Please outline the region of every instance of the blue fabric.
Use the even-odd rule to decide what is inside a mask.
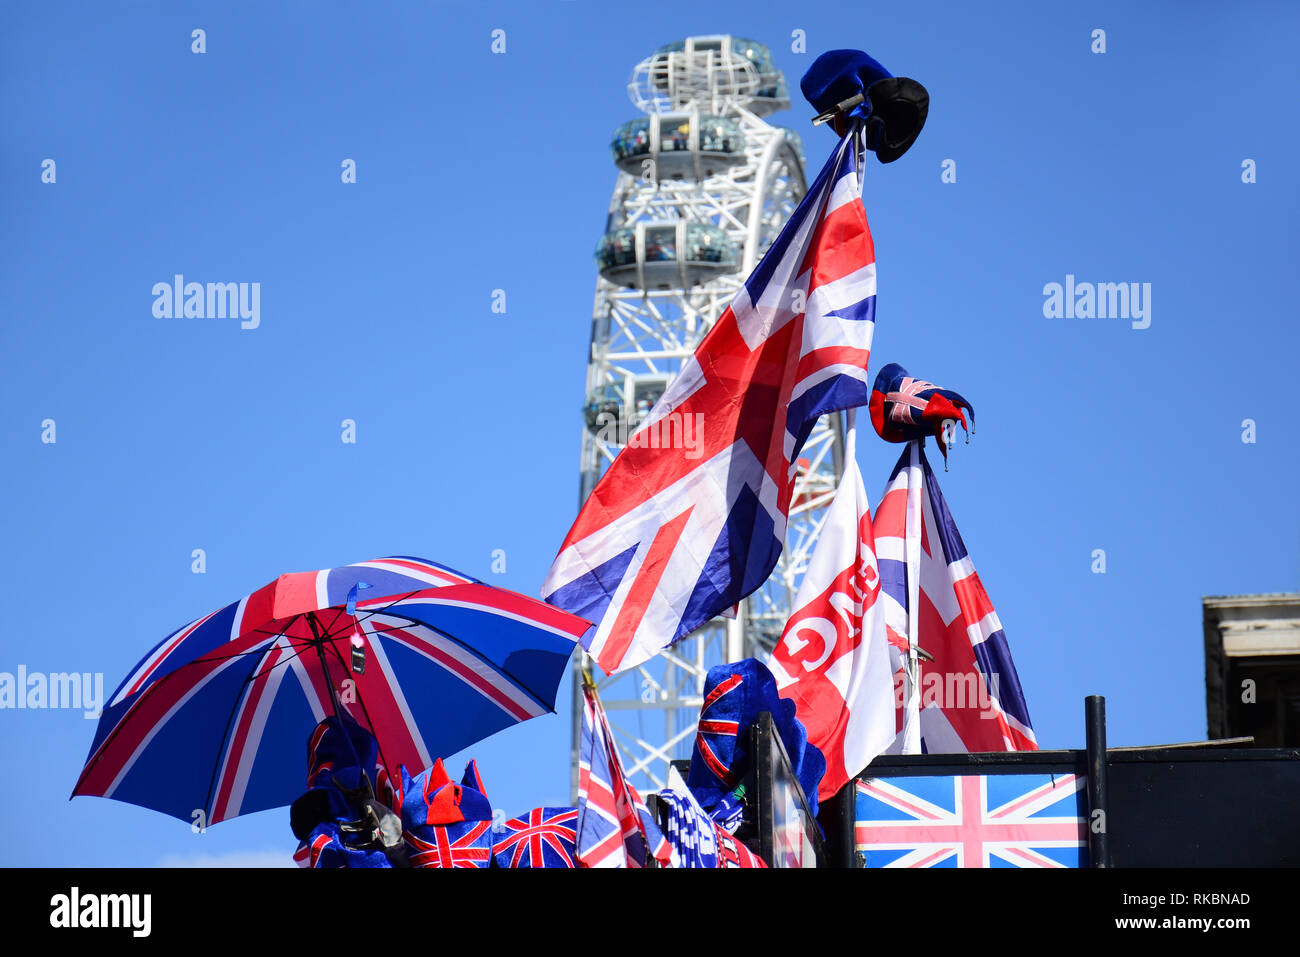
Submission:
[[[377,744],[372,734],[345,713],[325,718],[319,723],[308,740],[308,791],[292,804],[291,820],[298,835],[311,828],[302,840],[294,857],[302,866],[321,868],[391,868],[391,863],[381,848],[370,846],[350,846],[366,838],[343,831],[342,824],[361,819],[366,811],[362,801],[374,794],[381,801],[392,800],[391,794],[383,794],[386,775],[379,761]]]
[[[392,864],[381,848],[366,849],[350,847],[345,841],[345,836],[335,820],[320,823],[299,846],[295,859],[301,866],[309,868],[337,869],[341,868],[350,869],[391,868]]]
[[[658,792],[659,799],[667,810],[667,819],[664,834],[678,857],[674,866],[685,868],[718,868],[718,844],[713,820],[701,811],[686,798],[670,789],[665,789]]]
[[[874,82],[893,76],[880,63],[863,51],[847,49],[827,51],[818,57],[801,79],[800,86],[805,97],[820,114],[832,110],[841,102],[867,90]],[[849,111],[848,115],[866,117],[871,106],[865,101]]]
[[[404,830],[417,833],[419,828],[426,826],[437,826],[472,821],[492,820],[491,802],[482,791],[482,784],[478,775],[476,762],[472,761],[467,765],[461,784],[451,782],[440,758],[432,767],[411,779],[405,767],[401,767],[402,783],[401,816]]]
[[[796,706],[793,701],[779,696],[775,679],[765,665],[752,658],[711,668],[706,677],[704,706],[701,713],[687,784],[705,810],[711,811],[742,782],[751,765],[752,757],[749,752],[749,730],[762,711],[772,713],[774,727],[782,742],[814,816],[817,812],[817,789],[826,767],[825,756],[808,741],[805,728],[796,716]]]

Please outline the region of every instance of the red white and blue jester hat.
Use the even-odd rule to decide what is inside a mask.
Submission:
[[[890,363],[882,368],[876,377],[869,405],[872,423],[879,436],[889,442],[902,443],[934,435],[946,459],[947,450],[943,438],[943,423],[948,420],[959,422],[968,432],[974,428],[974,407],[960,394],[912,376],[898,363]]]

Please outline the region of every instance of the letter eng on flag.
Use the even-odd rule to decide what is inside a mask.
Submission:
[[[844,474],[824,520],[812,558],[801,582],[793,611],[770,662],[781,696],[793,700],[810,742],[824,753],[827,767],[819,786],[819,801],[826,801],[889,746],[895,736],[892,666],[879,603],[880,584],[869,503],[855,456],[855,432],[852,409],[846,441]]]

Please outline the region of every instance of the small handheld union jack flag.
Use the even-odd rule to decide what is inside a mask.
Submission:
[[[902,452],[879,504],[874,521],[875,546],[881,582],[879,599],[887,635],[899,657],[892,668],[907,691],[897,711],[899,735],[889,751],[941,753],[1038,750],[1026,701],[1004,629],[967,550],[920,442],[911,442]]]
[[[671,859],[671,847],[649,813],[639,793],[625,780],[614,739],[594,685],[584,673],[584,704],[579,774],[577,831],[577,853],[580,867],[647,867],[652,858],[664,867]]]

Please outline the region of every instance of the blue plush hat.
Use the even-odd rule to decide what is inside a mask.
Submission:
[[[469,761],[460,784],[452,782],[439,758],[431,768],[411,779],[405,767],[401,767],[402,787],[401,817],[411,867],[488,867],[491,861],[492,847],[492,808],[485,794],[475,761]]]
[[[304,868],[321,868],[325,869],[344,868],[350,869],[365,868],[392,868],[392,863],[382,848],[372,846],[364,847],[353,847],[349,842],[350,838],[336,820],[322,821],[302,841],[293,856],[295,863]]]
[[[401,811],[404,829],[410,831],[420,827],[445,825],[471,821],[492,820],[492,810],[490,802],[483,791],[483,786],[475,761],[470,761],[460,784],[452,782],[444,767],[442,760],[438,759],[432,767],[413,778],[402,768],[402,794]]]
[[[322,819],[351,820],[359,815],[361,799],[374,797],[389,806],[394,802],[386,771],[381,762],[375,737],[347,713],[327,717],[319,723],[308,740],[308,790],[291,805],[291,827],[302,841]]]
[[[946,458],[947,449],[942,440],[943,422],[949,420],[958,421],[968,430],[974,426],[974,414],[972,405],[961,395],[912,376],[898,363],[890,363],[882,368],[876,377],[869,406],[872,423],[879,435],[887,441],[901,443],[931,435],[939,441],[939,446]],[[971,416],[968,424],[965,412]]]
[[[824,754],[807,740],[806,730],[796,716],[794,701],[779,696],[775,679],[765,665],[753,658],[712,667],[706,676],[705,693],[687,784],[704,809],[711,811],[741,783],[750,766],[749,731],[760,712],[769,711],[814,816],[817,812],[817,791],[826,766]]]
[[[366,826],[358,830],[357,822],[369,820],[367,816],[373,810],[375,822],[386,816],[395,800],[373,735],[345,712],[327,717],[319,723],[308,740],[308,790],[291,804],[290,821],[294,833],[301,841],[294,859],[303,867],[391,867],[379,837]],[[374,798],[384,805],[375,808]]]
[[[818,120],[828,120],[838,136],[847,132],[850,116],[866,120],[867,144],[882,163],[892,162],[905,153],[915,141],[924,125],[928,112],[929,94],[919,82],[905,77],[895,77],[878,62],[863,51],[843,49],[828,51],[817,58],[801,80],[800,86],[805,96],[819,113]]]

